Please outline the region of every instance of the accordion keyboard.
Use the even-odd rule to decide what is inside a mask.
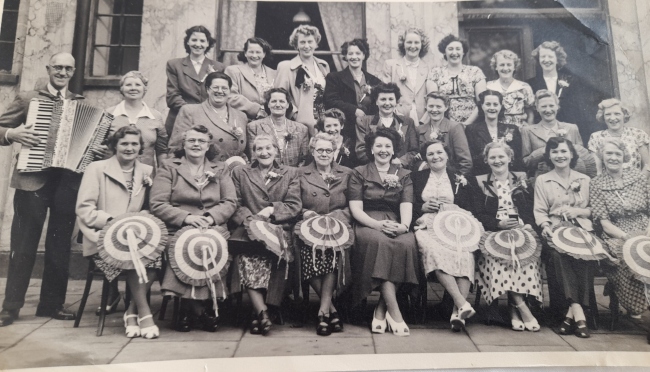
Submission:
[[[51,101],[39,100],[37,105],[30,105],[26,121],[27,125],[31,125],[40,141],[36,146],[32,147],[22,146],[16,167],[21,171],[41,171],[46,151],[49,130],[54,108],[55,102]]]

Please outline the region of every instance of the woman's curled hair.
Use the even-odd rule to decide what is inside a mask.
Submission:
[[[556,149],[562,143],[566,143],[568,148],[572,155],[572,158],[569,165],[572,170],[576,166],[579,156],[572,142],[564,137],[550,137],[546,144],[544,155],[544,159],[547,165],[552,169],[554,169],[554,165],[551,160],[550,157],[551,150]]]
[[[191,54],[191,50],[188,43],[193,33],[202,33],[205,35],[208,42],[208,46],[205,51],[206,55],[212,47],[216,44],[216,40],[212,37],[210,31],[206,27],[201,25],[197,25],[189,28],[185,31],[184,46],[187,54]]]
[[[371,132],[366,135],[364,139],[366,155],[370,161],[374,161],[374,156],[372,153],[372,149],[377,138],[381,137],[389,139],[392,143],[393,149],[393,157],[394,159],[401,150],[401,137],[399,133],[393,129],[383,127],[379,127],[375,132]]]
[[[206,134],[209,139],[209,147],[205,155],[207,159],[211,161],[219,154],[219,150],[212,142],[213,136],[209,129],[203,125],[199,124],[193,126],[187,130],[181,135],[183,140],[180,148],[173,150],[173,155],[177,158],[183,158],[186,154],[184,147],[185,140],[188,132],[193,131],[200,133]]]
[[[112,135],[108,138],[106,143],[108,148],[114,153],[116,153],[116,149],[120,139],[124,138],[127,135],[136,135],[139,137],[140,149],[138,154],[142,156],[144,149],[144,141],[140,129],[134,126],[128,125],[120,128]]]

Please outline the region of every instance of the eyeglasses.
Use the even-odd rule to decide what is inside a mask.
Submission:
[[[333,153],[334,151],[334,150],[330,148],[326,149],[322,149],[323,148],[319,149],[315,149],[315,150],[318,154],[322,154],[324,153],[328,154],[328,155]]]
[[[197,143],[201,145],[204,145],[208,143],[208,141],[203,139],[188,139],[185,141],[191,144],[195,144]]]
[[[75,67],[69,66],[53,65],[55,66],[50,65],[48,66],[52,68],[56,71],[54,72],[60,72],[64,71],[69,74],[74,72],[75,71]]]

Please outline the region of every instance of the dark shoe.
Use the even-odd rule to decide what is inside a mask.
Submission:
[[[39,317],[50,317],[57,320],[64,320],[68,321],[76,319],[76,313],[72,312],[69,312],[62,308],[60,308],[55,310],[51,310],[37,309],[35,316]]]
[[[575,328],[575,322],[573,318],[566,317],[561,325],[560,324],[559,330],[559,334],[564,335],[569,335],[573,333]]]
[[[272,326],[272,323],[268,315],[268,310],[264,310],[259,313],[258,319],[260,324],[261,332],[262,335],[267,335],[270,330]]]
[[[589,338],[590,336],[589,329],[587,326],[587,322],[583,320],[581,320],[576,322],[576,324],[575,335],[580,338]]]
[[[192,328],[191,325],[191,320],[189,316],[184,313],[179,315],[179,317],[175,326],[175,330],[178,332],[190,332]]]
[[[2,327],[10,325],[17,319],[19,314],[19,310],[9,310],[3,309],[0,313],[0,327]]]
[[[121,297],[118,292],[118,296],[113,300],[113,302],[106,306],[105,314],[107,315],[115,313],[117,311],[117,307],[120,301]],[[96,316],[99,316],[101,311],[101,307],[98,307],[95,313]]]
[[[254,314],[254,317],[252,321],[251,320],[250,331],[251,334],[258,335],[262,333],[260,326],[260,322]]]
[[[336,333],[343,332],[343,323],[340,318],[337,312],[334,312],[330,314],[329,322],[330,328],[332,333]]]
[[[317,335],[322,336],[327,336],[331,335],[332,331],[330,327],[329,321],[329,317],[324,315],[325,314],[319,314],[318,317],[318,323],[316,331],[317,331]]]
[[[201,324],[201,329],[207,332],[216,332],[218,327],[217,320],[218,318],[214,316],[210,315],[208,310],[204,310],[204,311],[199,317],[199,321]]]

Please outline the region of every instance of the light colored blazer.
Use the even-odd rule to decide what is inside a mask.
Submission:
[[[440,124],[440,132],[444,134],[443,139],[444,144],[448,147],[451,153],[451,165],[453,170],[465,174],[470,174],[473,164],[472,157],[469,148],[468,142],[463,125],[447,118],[443,118]],[[430,137],[432,130],[429,116],[426,116],[425,122],[415,129],[418,134],[418,148],[430,141]]]
[[[224,225],[236,210],[236,192],[229,172],[224,163],[205,160],[204,170],[214,172],[214,178],[202,187],[198,186],[196,181],[189,171],[186,158],[168,158],[159,169],[156,175],[150,196],[151,212],[166,223],[171,233],[182,227],[185,219],[190,215],[210,215],[214,220],[216,225]]]
[[[181,108],[172,132],[168,146],[171,150],[183,147],[182,146],[183,133],[196,125],[203,125],[208,128],[213,136],[212,142],[220,152],[215,160],[224,161],[233,156],[239,156],[246,158],[245,152],[246,148],[246,127],[248,120],[245,114],[238,110],[236,110],[228,105],[228,111],[229,117],[227,126],[216,114],[207,100],[202,103],[186,105]],[[238,137],[233,129],[235,127],[239,128],[241,133]]]
[[[279,163],[290,166],[295,167],[302,165],[308,157],[308,147],[309,139],[308,128],[303,124],[287,119],[287,129],[293,138],[287,144],[283,152],[282,157],[279,152],[276,157]],[[262,119],[250,122],[247,126],[247,133],[248,149],[251,159],[255,158],[252,147],[253,141],[256,136],[260,134],[265,134],[270,136],[277,145],[272,120],[269,116]]]
[[[108,159],[94,162],[88,165],[82,179],[80,188],[77,198],[76,208],[77,220],[80,230],[83,234],[83,256],[90,256],[97,253],[97,244],[100,231],[107,223],[109,218],[113,218],[128,212],[138,212],[142,210],[148,196],[149,186],[144,183],[145,177],[151,177],[153,167],[142,163],[136,160],[133,179],[133,192],[129,195],[125,179],[117,158],[114,156]]]
[[[590,178],[586,175],[571,169],[569,180],[565,181],[558,176],[554,169],[546,173],[538,176],[535,181],[534,202],[534,215],[536,224],[539,226],[546,222],[550,222],[552,227],[560,223],[564,219],[561,215],[557,213],[558,209],[568,206],[580,208],[588,208],[589,204],[590,184]],[[581,227],[589,231],[593,231],[593,225],[589,218],[580,217],[576,219]],[[576,181],[580,186],[579,191],[575,192],[570,185]]]
[[[283,61],[278,64],[277,75],[274,84],[275,87],[284,88],[291,94],[290,100],[294,108],[294,113],[297,112],[295,120],[308,126],[310,133],[314,133],[313,129],[316,123],[313,113],[313,106],[314,88],[313,86],[306,90],[301,87],[296,87],[295,85],[297,74],[297,70],[302,66],[302,62],[299,56],[297,56],[288,61]],[[321,59],[314,57],[320,70],[324,77],[328,75],[330,71],[328,63]]]
[[[546,131],[539,122],[536,124],[522,127],[521,131],[522,141],[522,153],[524,165],[529,172],[546,171],[546,165],[543,160],[546,144],[549,138]],[[575,124],[566,123],[558,121],[559,130],[566,130],[567,133],[565,137],[575,145],[582,145],[582,140],[578,128]]]
[[[401,97],[398,103],[397,112],[404,116],[408,116],[413,104],[415,104],[418,118],[422,118],[425,113],[425,108],[426,104],[425,99],[427,93],[425,84],[427,76],[431,67],[422,58],[419,63],[415,82],[403,81],[399,78],[407,75],[403,57],[396,59],[390,59],[385,61],[381,71],[377,76],[385,83],[394,82],[400,89]]]
[[[256,119],[258,113],[263,106],[264,102],[264,97],[257,89],[255,85],[255,78],[250,68],[245,64],[233,65],[226,67],[224,72],[231,77],[233,84],[231,90],[231,94],[229,101],[230,106],[245,113],[252,120]],[[266,79],[269,86],[273,86],[277,74],[276,70],[264,65],[263,68],[266,75]]]
[[[203,102],[207,97],[207,93],[203,81],[211,69],[218,72],[224,71],[225,66],[221,63],[205,57],[198,76],[193,66],[189,56],[181,58],[168,60],[166,67],[167,79],[167,87],[166,100],[169,111],[165,124],[168,134],[171,135],[177,115],[181,107],[187,104],[197,104]]]

